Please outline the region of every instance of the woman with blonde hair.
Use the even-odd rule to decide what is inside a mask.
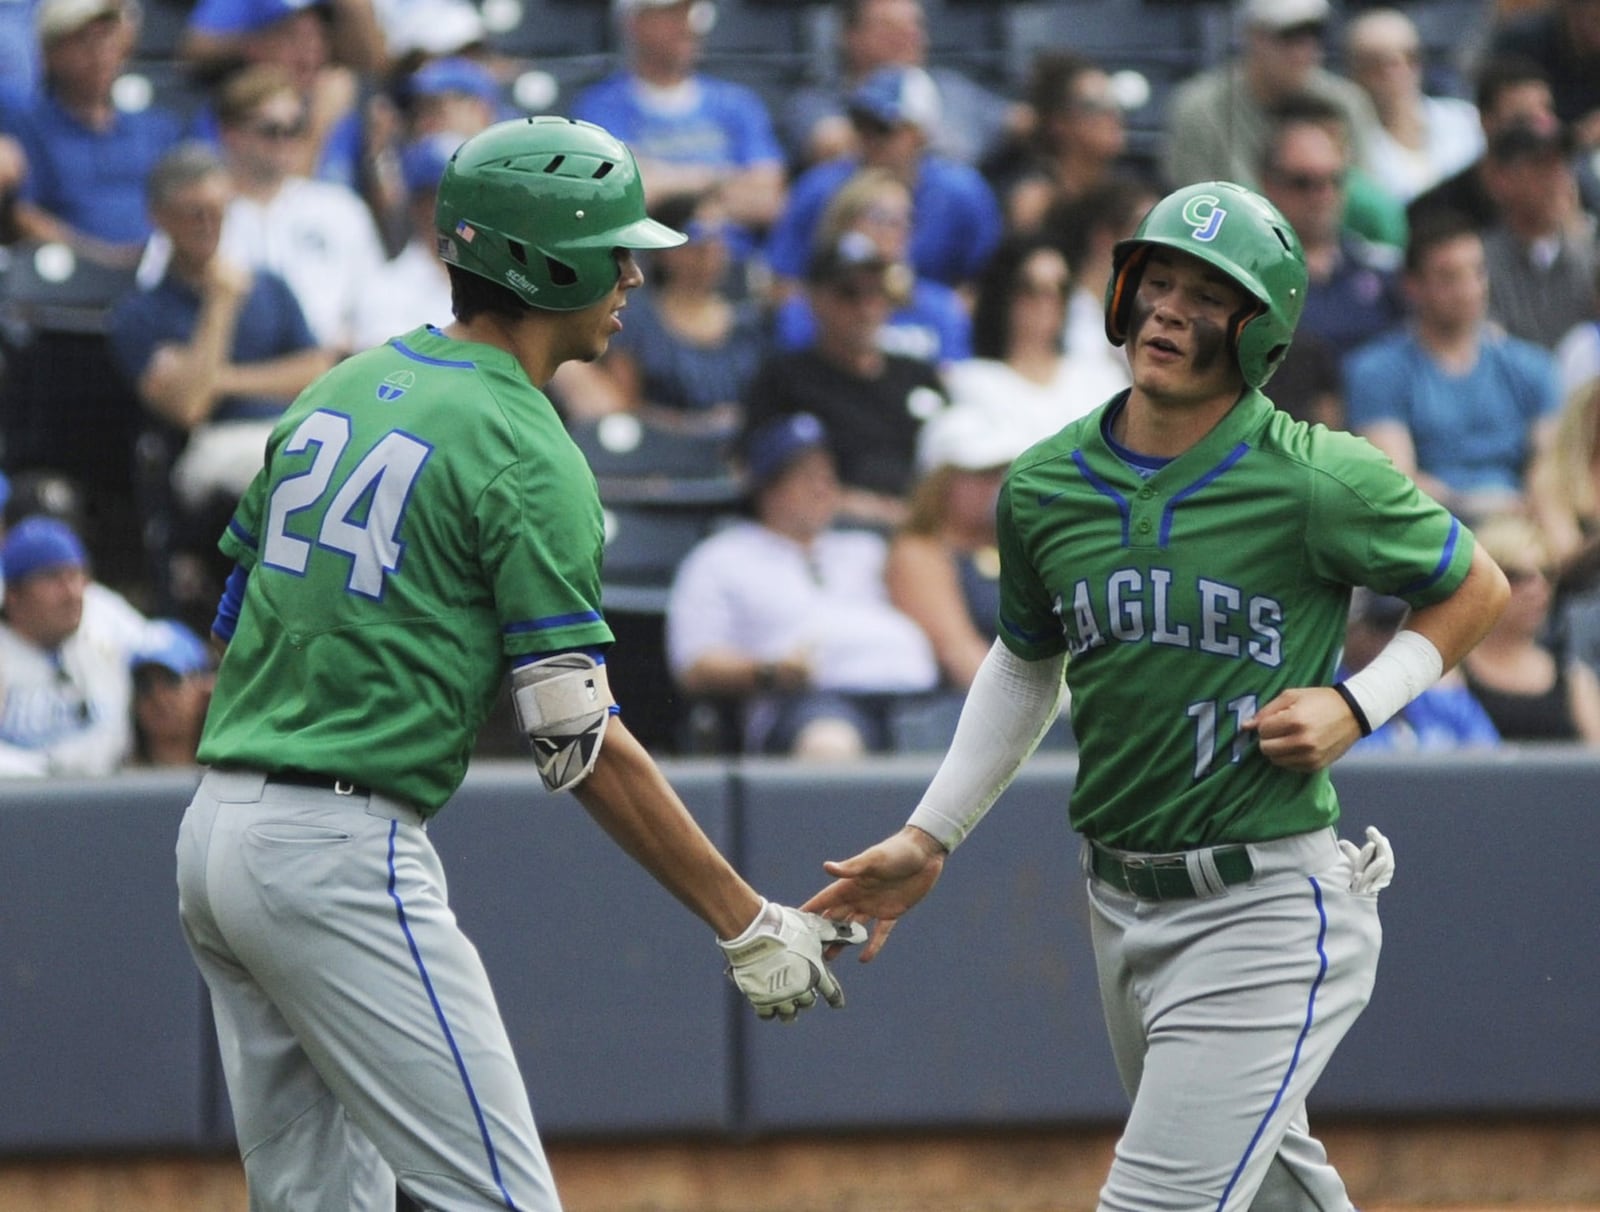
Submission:
[[[912,218],[912,195],[908,186],[888,169],[868,167],[853,174],[833,197],[818,222],[813,248],[834,248],[846,233],[859,232],[870,238],[891,265],[888,282],[895,307],[878,337],[884,351],[944,365],[970,356],[970,320],[962,297],[950,286],[916,276],[910,264],[909,252]],[[804,292],[796,292],[777,305],[774,318],[776,345],[782,349],[800,349],[812,344],[816,335],[816,323]]]
[[[1569,655],[1564,644],[1554,648],[1545,640],[1552,599],[1550,548],[1538,524],[1520,514],[1493,515],[1474,529],[1478,543],[1502,568],[1512,589],[1509,603],[1487,635],[1460,663],[1469,688],[1486,709],[1503,739],[1510,741],[1576,740],[1591,745],[1600,744],[1600,678],[1592,667]]]
[[[1534,516],[1547,539],[1554,560],[1563,569],[1600,539],[1600,378],[1595,378],[1567,395],[1551,442],[1537,455],[1529,475],[1529,497]]]
[[[964,693],[996,637],[999,596],[995,509],[999,489],[1009,464],[1030,442],[1022,428],[1000,424],[990,413],[953,406],[925,422],[918,444],[919,478],[911,494],[908,518],[892,537],[884,571],[890,602],[919,625],[932,644],[945,687]]]

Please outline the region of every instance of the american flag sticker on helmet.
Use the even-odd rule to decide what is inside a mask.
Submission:
[[[464,220],[459,220],[455,226],[455,233],[465,242],[469,244],[472,242],[476,234],[475,229]]]

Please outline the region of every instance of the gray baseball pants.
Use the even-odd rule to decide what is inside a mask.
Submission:
[[[417,812],[398,800],[271,782],[260,772],[208,771],[182,821],[177,847],[180,917],[189,945],[210,990],[222,1061],[254,1212],[393,1212],[396,1177],[412,1198],[438,1212],[490,1209],[559,1212],[560,1205],[518,1068],[482,963],[447,904],[444,873]]]
[[[1305,1099],[1371,995],[1381,943],[1376,895],[1349,892],[1350,868],[1331,829],[1249,846],[1254,875],[1248,882],[1190,899],[1146,901],[1089,878],[1090,919],[1102,999],[1118,1071],[1134,1103],[1100,1198],[1100,1212],[1347,1212],[1352,1207],[1342,1181],[1308,1128]]]

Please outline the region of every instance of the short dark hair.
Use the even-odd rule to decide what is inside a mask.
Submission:
[[[1466,214],[1450,209],[1440,209],[1422,212],[1411,224],[1404,254],[1404,269],[1407,274],[1418,274],[1429,255],[1440,246],[1465,236],[1482,237],[1479,228]]]
[[[202,180],[229,170],[212,145],[191,139],[175,145],[160,158],[147,176],[145,190],[147,204],[152,208],[158,208],[166,204],[174,194]]]
[[[1030,66],[1026,97],[1036,114],[1041,116],[1061,112],[1067,108],[1072,86],[1081,75],[1102,70],[1096,62],[1082,54],[1058,48],[1046,48],[1035,55]]]
[[[453,265],[446,265],[450,282],[453,314],[457,320],[468,321],[482,314],[494,315],[513,320],[518,319],[537,310],[508,288],[480,275]]]
[[[1549,76],[1538,62],[1526,56],[1515,54],[1503,54],[1486,59],[1478,70],[1474,99],[1480,113],[1487,114],[1494,110],[1503,94],[1518,86],[1531,83],[1549,84]]]

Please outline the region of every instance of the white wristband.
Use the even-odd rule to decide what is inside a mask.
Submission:
[[[1368,665],[1335,687],[1351,706],[1364,735],[1369,735],[1440,679],[1443,673],[1443,659],[1435,644],[1414,630],[1401,630]]]

